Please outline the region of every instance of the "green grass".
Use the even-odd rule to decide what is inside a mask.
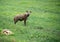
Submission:
[[[60,1],[58,0],[0,0],[0,30],[4,29],[8,29],[14,32],[14,35],[7,36],[5,35],[1,35],[0,33],[0,42],[60,42]],[[22,22],[18,22],[15,26],[13,19],[15,15],[20,14],[25,12],[27,10],[31,10],[32,11],[31,16],[30,14],[28,21],[27,19],[27,24],[25,27],[22,20]]]

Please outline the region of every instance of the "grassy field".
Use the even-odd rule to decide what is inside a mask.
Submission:
[[[1,35],[0,33],[0,42],[60,42],[60,0],[0,0],[0,30],[4,29],[8,29],[14,32],[14,35],[7,36],[5,35]],[[25,27],[22,20],[22,22],[19,21],[15,26],[13,19],[15,15],[20,14],[25,12],[27,10],[31,10],[32,12],[27,21],[27,25]]]

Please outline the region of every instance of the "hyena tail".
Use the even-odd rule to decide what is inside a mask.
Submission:
[[[17,22],[15,18],[14,19],[14,24],[16,24],[16,22]]]

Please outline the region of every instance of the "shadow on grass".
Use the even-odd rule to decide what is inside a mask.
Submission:
[[[35,26],[35,29],[39,29],[40,30],[44,28],[40,26],[39,26]]]

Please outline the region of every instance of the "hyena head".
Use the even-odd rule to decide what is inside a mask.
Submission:
[[[31,11],[25,11],[27,12],[25,13],[30,15],[31,13]]]
[[[31,13],[31,11],[26,11],[26,14],[28,18]]]

